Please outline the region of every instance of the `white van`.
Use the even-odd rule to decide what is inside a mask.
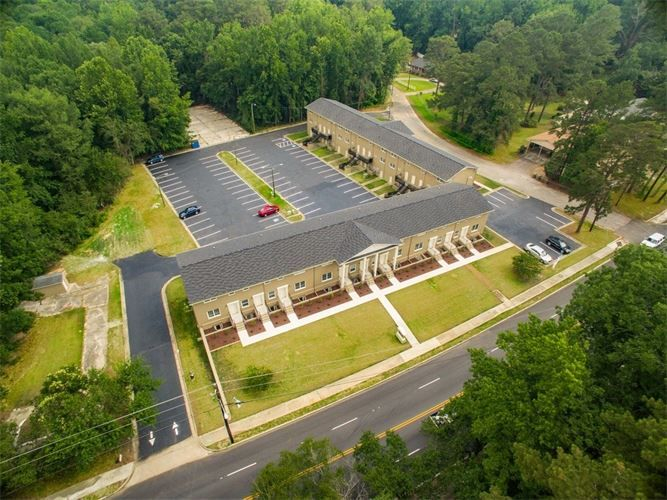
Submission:
[[[661,245],[665,240],[665,235],[658,233],[653,233],[641,242],[642,245],[652,248],[655,248]]]

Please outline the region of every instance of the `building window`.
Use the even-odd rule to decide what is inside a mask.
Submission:
[[[474,232],[478,230],[479,228],[479,224],[474,224],[471,229],[472,232]]]
[[[391,169],[395,169],[395,165],[392,161],[391,163],[390,161],[389,166]]]
[[[397,251],[397,256],[399,256],[399,258],[402,254],[402,248],[398,248]]]
[[[305,288],[306,286],[306,285],[305,281],[301,281],[296,283],[295,282],[294,287],[295,291],[297,291]]]
[[[272,290],[267,293],[267,298],[270,300],[275,299],[276,295],[275,291],[273,290]]]
[[[422,250],[423,246],[423,244],[424,243],[420,242],[416,244],[415,245],[415,251],[417,251]]]
[[[208,319],[212,319],[221,315],[220,310],[219,308],[217,308],[207,311],[207,315]]]
[[[380,157],[380,163],[384,164],[385,163],[385,159],[382,157]]]
[[[352,273],[356,272],[357,270],[356,264],[351,264],[349,268],[349,272]]]
[[[241,300],[241,307],[243,308],[247,308],[249,305],[249,301],[248,299],[245,299]]]
[[[327,273],[322,274],[322,282],[328,281],[332,279],[332,274],[331,272],[327,272]]]

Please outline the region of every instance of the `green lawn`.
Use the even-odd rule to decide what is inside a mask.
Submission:
[[[298,141],[307,137],[308,137],[308,132],[306,131],[301,131],[303,132],[298,132],[286,135],[287,138],[293,141]]]
[[[378,195],[383,195],[387,193],[396,191],[396,188],[392,185],[387,185],[373,192]]]
[[[399,77],[394,80],[393,83],[398,89],[404,92],[431,91],[436,89],[436,84],[424,78],[412,76],[408,79],[407,75],[406,77]],[[409,80],[409,86],[407,85]]]
[[[503,186],[503,185],[493,180],[483,176],[479,174],[476,174],[475,181],[482,184],[491,190],[499,188]]]
[[[395,337],[396,325],[378,301],[374,301],[250,346],[244,347],[237,343],[215,351],[213,355],[228,400],[238,399],[246,402],[238,408],[232,404],[231,412],[235,418],[242,418],[314,390],[361,370],[406,349],[407,345],[401,345]],[[273,372],[273,383],[265,393],[258,396],[251,396],[241,390],[241,380],[248,365],[269,367]]]
[[[667,196],[661,203],[656,203],[664,190],[664,186],[662,190],[655,190],[654,195],[649,197],[646,201],[632,193],[628,193],[622,196],[619,206],[615,204],[618,199],[618,193],[615,193],[613,200],[614,204],[614,209],[632,218],[644,220],[647,220],[667,209]]]
[[[552,103],[548,104],[542,120],[538,126],[533,128],[518,127],[512,136],[508,144],[498,144],[492,154],[481,153],[467,137],[459,132],[452,129],[449,124],[451,120],[451,113],[447,110],[433,110],[427,105],[432,95],[411,95],[408,99],[416,113],[428,128],[438,136],[455,142],[474,151],[487,158],[500,163],[509,163],[518,157],[518,151],[521,146],[527,143],[527,139],[532,136],[549,130],[551,126],[551,118],[556,111],[559,103]]]
[[[377,179],[363,185],[367,188],[367,189],[372,190],[385,184],[387,184],[387,181],[383,179]]]
[[[73,254],[77,256],[86,257],[104,256],[110,260],[124,257],[152,249],[163,255],[174,255],[196,247],[194,242],[170,207],[166,205],[150,175],[143,166],[135,166],[129,179],[109,210],[106,218],[95,235],[85,242]]]
[[[27,405],[37,396],[47,375],[65,366],[72,365],[80,366],[82,356],[84,321],[84,308],[78,308],[53,316],[37,318],[33,327],[22,341],[19,348],[17,362],[7,368],[3,383],[9,390],[6,400],[9,409]]]
[[[224,425],[217,401],[214,395],[214,381],[203,345],[201,341],[194,316],[188,304],[182,279],[178,277],[168,285],[166,291],[170,314],[178,348],[178,352],[184,376],[184,380],[198,433],[203,434]],[[194,373],[194,379],[190,379],[190,372]]]
[[[506,298],[511,298],[518,294],[535,285],[535,282],[523,282],[518,279],[515,274],[512,267],[512,258],[522,252],[517,248],[513,247],[501,252],[490,256],[470,264],[488,280],[492,290],[498,289]]]
[[[108,301],[108,322],[118,321],[122,319],[122,308],[120,292],[120,285],[119,274],[117,271],[110,274]]]
[[[420,342],[427,340],[469,319],[498,304],[500,302],[487,286],[487,282],[468,266],[467,266],[427,280],[389,295],[388,298],[401,315]]]
[[[326,147],[321,147],[314,150],[310,151],[312,155],[313,154],[318,157],[322,158],[328,156],[332,154],[332,151],[330,150]]]
[[[330,163],[339,159],[343,158],[343,155],[338,153],[334,153],[330,155],[322,158],[325,161]]]
[[[284,199],[277,193],[273,195],[272,187],[257,175],[233,154],[229,152],[221,152],[218,155],[227,165],[241,177],[243,181],[268,203],[276,205],[280,207],[281,214],[285,216],[288,221],[295,222],[302,220],[303,216],[297,209]]]

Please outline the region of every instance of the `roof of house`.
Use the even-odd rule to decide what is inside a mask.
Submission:
[[[56,272],[48,274],[39,276],[33,279],[33,289],[43,288],[57,284],[60,284],[64,282],[64,273],[60,272]]]
[[[560,138],[557,134],[550,131],[546,131],[536,135],[529,138],[529,143],[533,143],[538,145],[545,149],[552,151],[555,149],[555,144]],[[563,137],[567,137],[566,133]]]
[[[413,132],[402,122],[397,120],[393,120],[379,123],[384,127],[396,131],[405,135],[412,136]]]
[[[460,184],[450,183],[312,218],[300,223],[275,228],[225,241],[178,255],[177,259],[190,302],[195,303],[335,260],[339,265],[373,245],[398,245],[400,239],[491,211],[490,204],[472,187]]]
[[[324,98],[320,98],[306,106],[306,109],[324,117],[398,155],[410,162],[430,172],[444,181],[448,180],[461,170],[469,166],[462,160],[430,145],[398,129],[394,122],[388,122],[393,125],[385,125],[358,111],[337,101]]]
[[[415,68],[425,69],[427,64],[427,62],[423,55],[420,58],[419,55],[416,57],[412,58],[410,62],[410,66],[417,67]]]

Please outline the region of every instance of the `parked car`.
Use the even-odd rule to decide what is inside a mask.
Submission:
[[[279,206],[274,205],[266,204],[258,211],[258,216],[260,217],[264,217],[272,215],[279,212],[280,210]]]
[[[180,212],[179,213],[179,218],[183,220],[192,216],[198,215],[201,211],[200,207],[195,205],[186,208]]]
[[[543,264],[549,264],[553,260],[551,256],[541,246],[531,243],[527,243],[525,249],[526,251],[531,254],[538,258]]]
[[[429,82],[435,83],[438,83],[438,79],[436,78],[431,78],[430,77]]]
[[[652,248],[655,248],[661,245],[665,240],[665,235],[658,233],[653,233],[641,242],[642,245]]]
[[[160,154],[157,154],[150,157],[145,161],[145,165],[148,166],[163,162],[164,160],[164,155]]]
[[[555,235],[551,235],[545,239],[545,243],[553,248],[563,254],[569,254],[572,250],[570,246],[561,238]]]

